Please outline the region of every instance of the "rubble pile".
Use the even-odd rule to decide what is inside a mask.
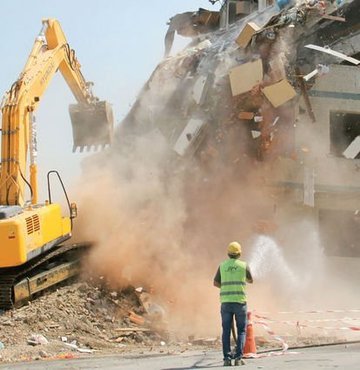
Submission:
[[[143,348],[161,347],[161,342],[168,339],[165,334],[158,327],[156,331],[152,328],[149,320],[145,323],[144,317],[145,311],[139,299],[139,294],[131,287],[117,291],[112,291],[92,282],[76,282],[71,285],[58,288],[57,290],[46,294],[20,308],[1,312],[0,318],[1,333],[0,337],[1,347],[1,361],[27,360],[31,359],[73,357],[83,353],[117,351],[130,353],[135,350],[139,352]]]

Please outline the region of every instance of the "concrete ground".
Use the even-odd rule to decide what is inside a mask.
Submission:
[[[117,369],[150,370],[176,370],[199,369],[222,369],[221,353],[217,351],[194,352],[196,351],[177,355],[169,355],[149,357],[126,357],[122,356],[92,357],[70,360],[29,362],[7,365],[5,364],[0,366],[0,370],[8,369],[13,370],[81,370],[106,369],[113,370]],[[283,355],[266,354],[267,357],[247,360],[244,369],[287,369],[301,370],[320,369],[347,369],[356,370],[360,368],[360,343],[344,345],[328,346],[295,350]]]

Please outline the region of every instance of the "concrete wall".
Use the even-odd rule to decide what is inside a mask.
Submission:
[[[359,126],[360,124],[360,69],[355,66],[331,65],[329,73],[325,75],[317,77],[313,87],[309,92],[311,104],[317,121],[313,124],[309,119],[307,113],[299,115],[296,125],[296,146],[303,166],[307,166],[315,171],[315,189],[317,189],[318,207],[325,206],[323,194],[330,193],[334,195],[330,200],[336,203],[336,207],[351,209],[360,207],[360,159],[348,159],[330,154],[330,111],[338,111],[359,114]],[[307,109],[302,101],[299,107]],[[338,197],[343,204],[338,204]],[[345,196],[342,202],[341,196]]]
[[[299,109],[301,113],[297,117],[295,132],[296,159],[281,158],[272,166],[269,177],[278,182],[277,203],[279,211],[283,208],[286,216],[290,207],[292,216],[300,220],[305,218],[312,221],[313,225],[319,230],[325,249],[325,253],[331,256],[354,257],[360,257],[360,159],[348,159],[330,153],[330,112],[337,111],[358,114],[360,126],[360,70],[357,66],[331,65],[329,73],[322,76],[317,76],[313,86],[309,92],[310,100],[316,119],[314,123],[309,118],[304,101],[300,99]],[[313,204],[304,204],[304,197],[306,193],[313,194]],[[306,181],[305,172],[312,175],[312,181]],[[357,258],[356,266],[360,267],[360,259]],[[279,218],[285,218],[278,214]]]

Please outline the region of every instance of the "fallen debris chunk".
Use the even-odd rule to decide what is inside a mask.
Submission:
[[[343,17],[336,16],[324,14],[322,17],[326,19],[337,21],[344,22],[346,22],[346,19]]]
[[[254,113],[252,112],[241,112],[238,114],[238,118],[244,120],[252,120],[254,117]]]
[[[45,351],[41,350],[40,352],[39,350],[39,356],[42,358],[48,358],[49,356],[49,354]]]
[[[253,87],[261,82],[263,78],[263,68],[261,59],[257,59],[256,61],[245,63],[238,66],[230,70],[229,74],[232,93],[233,96],[236,96],[252,90]]]
[[[260,131],[252,130],[251,132],[253,139],[255,139],[261,136],[261,132]]]
[[[303,78],[306,82],[310,80],[312,77],[316,76],[319,72],[319,71],[317,68],[315,69],[311,72],[304,76],[303,77]]]
[[[206,123],[201,120],[197,119],[190,119],[188,123],[174,145],[174,151],[182,156],[186,154],[188,150],[195,142],[199,142],[199,138]]]
[[[343,153],[344,157],[348,159],[355,159],[360,152],[360,136],[357,136],[350,144]]]
[[[48,344],[48,341],[43,335],[39,334],[33,334],[27,341],[28,344],[31,345],[35,346],[36,345],[44,345]]]
[[[312,122],[314,123],[316,122],[316,118],[311,104],[306,86],[299,67],[296,67],[295,69],[297,76],[298,81],[306,107],[307,111]]]
[[[206,96],[207,91],[209,87],[209,76],[200,76],[195,83],[193,88],[192,93],[193,98],[197,104],[201,105],[203,103]]]
[[[282,80],[272,85],[266,87],[262,89],[263,93],[273,106],[274,107],[276,108],[292,99],[293,98],[297,95],[295,90],[294,89],[287,80]]]
[[[116,328],[115,331],[118,332],[147,332],[151,330],[149,328],[139,327],[127,327],[125,328]]]
[[[5,348],[5,346],[1,341],[0,344],[0,350]]]
[[[247,46],[250,42],[253,35],[261,29],[257,24],[253,22],[248,22],[245,26],[240,33],[236,40],[236,42],[240,47],[244,48],[248,47]]]
[[[81,348],[79,347],[75,344],[71,343],[64,343],[65,346],[66,344],[66,346],[71,348],[81,353],[93,353],[95,350],[90,349],[86,348]]]
[[[353,64],[358,65],[360,64],[360,61],[354,58],[348,56],[344,54],[333,50],[328,47],[323,47],[311,44],[307,44],[309,45],[305,45],[305,47],[311,49],[323,52],[334,56],[347,61]]]
[[[328,66],[320,64],[319,64],[316,69],[315,69],[311,72],[304,76],[303,77],[304,80],[306,81],[310,80],[310,79],[318,74],[319,74],[319,76],[325,75],[325,74],[329,73],[330,70]]]
[[[129,317],[130,321],[138,325],[144,325],[145,321],[146,320],[142,317],[138,315],[131,311],[129,313]]]

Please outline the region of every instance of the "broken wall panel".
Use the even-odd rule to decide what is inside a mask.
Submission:
[[[248,92],[255,86],[261,82],[263,78],[263,68],[261,59],[257,59],[257,60],[250,62],[242,64],[230,70],[229,74],[231,87],[232,95],[235,96]]]
[[[205,124],[202,120],[198,119],[190,119],[174,145],[174,151],[180,155],[180,156],[184,156],[190,149],[196,150],[196,143],[199,143]]]
[[[293,87],[291,86],[289,82],[285,80],[282,80],[274,84],[266,87],[262,89],[263,93],[273,106],[276,108],[289,101],[294,98],[297,94]]]
[[[246,48],[250,42],[253,35],[261,29],[255,22],[248,22],[242,30],[239,35],[236,39],[236,43],[242,48]]]

